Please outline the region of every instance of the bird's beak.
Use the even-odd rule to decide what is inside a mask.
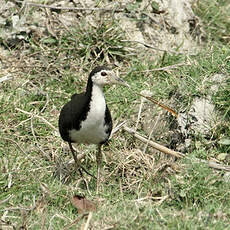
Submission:
[[[119,84],[127,87],[130,88],[129,84],[122,79],[118,77],[118,70],[116,74],[114,73],[112,77],[112,82],[111,83],[115,84]]]
[[[122,79],[116,76],[114,78],[114,83],[122,85],[127,87],[130,88],[129,84]]]

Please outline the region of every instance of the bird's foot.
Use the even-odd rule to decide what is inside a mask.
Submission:
[[[94,175],[89,172],[82,166],[80,166],[80,170],[81,169],[87,174],[95,179],[97,179]]]

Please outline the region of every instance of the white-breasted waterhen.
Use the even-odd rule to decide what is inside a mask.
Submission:
[[[116,73],[104,66],[98,66],[92,70],[89,76],[86,89],[84,93],[72,95],[71,100],[66,104],[65,104],[60,113],[59,120],[59,131],[63,140],[68,142],[71,151],[74,159],[76,167],[81,172],[80,168],[86,171],[78,162],[77,157],[71,143],[98,144],[98,149],[96,157],[97,161],[97,193],[100,181],[100,170],[102,161],[101,146],[108,141],[110,135],[112,130],[112,120],[110,112],[106,104],[105,97],[103,92],[103,88],[105,85],[116,84],[120,84],[125,86],[129,86],[125,81],[118,77]]]

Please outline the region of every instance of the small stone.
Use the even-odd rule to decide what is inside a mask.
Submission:
[[[218,155],[217,158],[218,160],[223,161],[225,160],[228,154],[226,153],[222,153]]]
[[[230,172],[226,172],[223,177],[225,182],[230,183]]]

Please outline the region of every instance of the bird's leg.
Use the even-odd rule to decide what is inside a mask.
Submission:
[[[80,165],[77,158],[77,155],[76,155],[71,143],[69,142],[68,142],[71,152],[73,156],[75,162],[75,166],[76,170],[79,170],[81,176],[83,177],[82,173],[80,169]]]
[[[77,155],[76,155],[71,143],[69,141],[68,143],[73,156],[75,163],[76,170],[79,170],[81,176],[83,177],[82,171],[79,169],[81,169],[85,172],[92,177],[96,179],[95,176],[90,173],[82,166],[80,164],[77,158]]]
[[[102,157],[101,146],[103,145],[99,144],[98,147],[97,156],[96,154],[97,166],[97,182],[96,193],[98,194],[100,183],[100,173],[102,161]]]

